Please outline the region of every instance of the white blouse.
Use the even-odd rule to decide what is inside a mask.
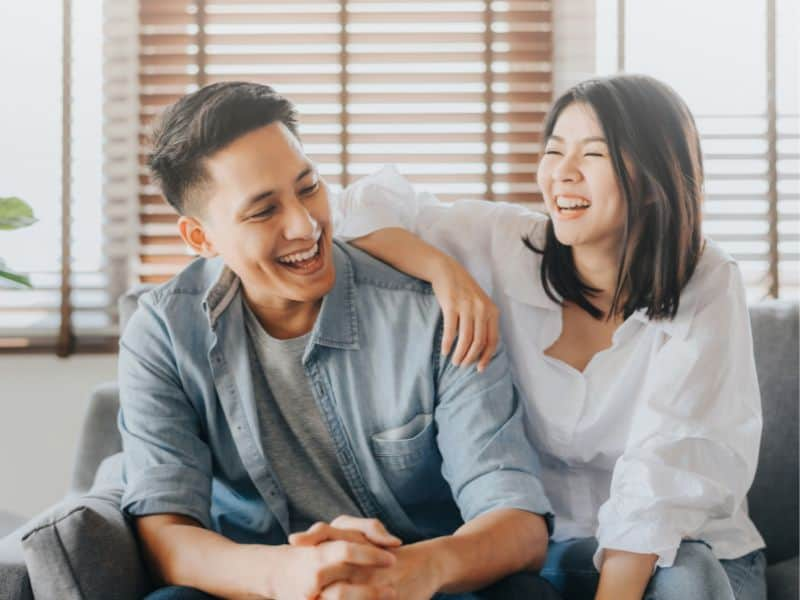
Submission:
[[[455,258],[467,268],[500,309],[501,333],[510,355],[515,382],[526,403],[528,430],[542,460],[542,480],[556,513],[554,540],[595,536],[599,542],[594,564],[599,567],[603,548],[658,554],[657,566],[671,567],[682,539],[705,540],[719,559],[733,559],[765,546],[748,515],[746,497],[756,469],[762,423],[760,400],[744,289],[737,263],[709,239],[695,272],[681,295],[679,309],[673,321],[652,321],[642,312],[633,313],[614,333],[611,347],[596,354],[582,372],[543,352],[559,338],[562,325],[562,308],[547,297],[539,280],[541,257],[522,245],[524,236],[543,248],[546,217],[513,204],[476,201],[442,204],[429,194],[418,193],[390,166],[351,185],[332,202],[336,235],[348,240],[385,227],[403,227]]]

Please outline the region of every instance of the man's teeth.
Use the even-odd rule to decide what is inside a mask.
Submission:
[[[318,254],[319,248],[319,243],[315,243],[313,247],[307,251],[302,253],[297,253],[278,258],[278,261],[284,263],[294,263],[304,261],[312,258]]]
[[[556,202],[558,207],[563,209],[584,208],[591,206],[588,201],[581,199],[573,198],[557,197]]]

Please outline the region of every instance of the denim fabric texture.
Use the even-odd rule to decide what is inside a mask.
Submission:
[[[500,348],[484,373],[456,367],[439,351],[443,318],[430,286],[396,271],[352,247],[336,242],[333,247],[336,282],[325,298],[302,359],[319,411],[329,430],[345,477],[364,516],[378,518],[406,543],[451,533],[464,522],[494,509],[513,508],[543,514],[551,511],[538,476],[538,459],[525,434],[521,404],[514,389],[506,353]],[[190,516],[205,526],[241,543],[285,543],[289,528],[287,499],[262,447],[256,411],[259,391],[253,380],[245,328],[244,299],[239,279],[218,260],[199,258],[169,282],[144,295],[121,340],[119,369],[121,406],[119,422],[125,453],[123,510],[130,515],[174,513]]]
[[[766,559],[763,551],[757,550],[734,560],[720,560],[715,557],[708,545],[701,541],[683,541],[680,546],[673,567],[657,568],[646,589],[643,600],[766,600],[766,586],[765,581]],[[569,600],[593,600],[599,580],[599,573],[594,567],[592,559],[597,547],[597,540],[593,538],[578,538],[571,540],[550,543],[546,563],[540,575],[547,580]]]

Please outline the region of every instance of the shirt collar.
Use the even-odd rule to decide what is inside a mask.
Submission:
[[[359,333],[356,306],[356,289],[354,268],[350,259],[344,250],[339,247],[339,241],[333,241],[332,248],[336,275],[334,285],[328,294],[324,297],[312,338],[316,344],[342,349],[359,349]]]
[[[310,347],[313,343],[343,349],[359,349],[358,323],[355,304],[356,293],[354,269],[351,261],[344,251],[337,246],[339,242],[333,241],[332,250],[336,275],[333,288],[323,299],[322,305],[313,330]],[[217,277],[204,296],[203,306],[209,321],[209,325],[214,329],[218,320],[241,290],[241,279],[218,258],[213,258],[219,263],[215,266],[218,271]]]
[[[211,268],[212,272],[216,272],[216,276],[207,290],[203,300],[202,305],[208,319],[210,327],[214,329],[220,316],[230,304],[232,300],[237,294],[240,288],[241,284],[240,280],[236,274],[226,266],[220,257],[216,257],[208,261]]]

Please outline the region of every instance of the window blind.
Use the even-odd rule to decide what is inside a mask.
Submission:
[[[30,228],[0,233],[0,254],[14,268],[29,275],[33,289],[18,289],[0,285],[0,351],[32,350],[53,351],[65,356],[74,350],[99,350],[108,348],[116,332],[113,293],[109,287],[109,270],[103,245],[105,204],[101,195],[102,142],[100,113],[101,99],[102,13],[100,0],[83,0],[79,3],[62,0],[44,17],[32,6],[9,3],[4,26],[8,28],[3,35],[20,55],[4,69],[4,80],[9,83],[3,95],[8,128],[3,128],[14,149],[2,160],[9,170],[4,173],[2,195],[18,195],[31,204],[39,221]],[[33,46],[45,39],[54,40],[55,52],[43,53]],[[32,69],[40,74],[31,80]]]
[[[625,70],[652,74],[671,84],[684,96],[694,113],[701,139],[705,172],[704,232],[738,260],[750,302],[769,297],[800,298],[798,266],[800,259],[800,138],[798,130],[798,66],[797,43],[800,12],[794,0],[764,0],[739,6],[735,12],[726,16],[724,29],[713,38],[714,51],[703,52],[710,41],[702,35],[707,17],[725,9],[725,0],[716,0],[700,5],[681,0],[678,6],[655,6],[643,0],[620,0]],[[683,27],[674,27],[680,14],[694,16]],[[694,60],[693,69],[685,69],[683,60]]]
[[[146,171],[146,136],[154,118],[164,106],[204,84],[229,80],[246,80],[267,83],[296,102],[300,115],[300,133],[305,149],[334,189],[392,162],[416,184],[448,200],[473,197],[532,203],[541,201],[534,180],[542,120],[552,97],[552,19],[550,2],[515,1],[499,2],[445,0],[432,2],[347,1],[139,0],[139,99],[141,135],[139,154],[139,278],[151,283],[167,279],[191,258],[176,234],[175,215],[151,184]]]

